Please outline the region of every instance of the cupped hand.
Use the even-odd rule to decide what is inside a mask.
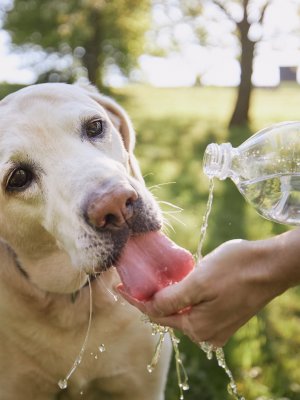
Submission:
[[[165,288],[156,293],[149,301],[144,302],[138,301],[130,297],[120,289],[120,293],[133,305],[149,316],[152,321],[162,325],[169,326],[180,330],[196,342],[206,341],[216,346],[223,346],[231,335],[245,323],[272,299],[284,290],[276,273],[277,267],[276,257],[273,253],[274,248],[266,241],[253,242],[242,240],[234,240],[223,244],[199,261],[196,269],[180,282]]]

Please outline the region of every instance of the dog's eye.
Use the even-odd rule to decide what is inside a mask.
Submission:
[[[10,175],[8,179],[6,187],[8,191],[20,191],[25,189],[29,186],[33,179],[33,175],[31,171],[27,169],[23,168],[16,168]]]
[[[99,120],[95,120],[88,122],[86,125],[86,136],[89,138],[95,138],[103,135],[104,131],[104,126],[103,121]]]

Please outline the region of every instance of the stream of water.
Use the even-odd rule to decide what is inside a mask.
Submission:
[[[153,335],[159,334],[159,337],[151,363],[147,367],[149,372],[152,372],[158,362],[165,335],[169,334],[172,342],[175,355],[176,369],[178,385],[180,393],[180,400],[184,400],[184,391],[189,389],[188,378],[182,362],[178,346],[179,342],[178,338],[175,336],[174,331],[170,328],[151,323]],[[216,347],[209,343],[205,342],[200,342],[199,344],[200,348],[204,351],[208,359],[211,360],[214,354],[220,367],[223,368],[229,379],[229,383],[227,388],[229,393],[233,396],[235,400],[245,400],[245,398],[238,393],[237,386],[232,373],[228,367],[225,359],[224,350],[220,347]],[[200,231],[199,242],[196,255],[196,261],[199,261],[202,257],[202,250],[206,235],[208,226],[208,222],[212,207],[214,190],[214,182],[212,178],[209,181],[209,190],[208,199]]]
[[[238,393],[237,386],[232,373],[228,367],[225,359],[224,350],[220,347],[216,347],[209,343],[205,342],[200,342],[199,345],[201,349],[205,352],[208,359],[212,359],[214,354],[220,367],[223,368],[229,379],[229,383],[227,388],[229,393],[237,400],[245,400],[245,398]],[[207,204],[205,212],[203,217],[203,221],[200,230],[200,235],[198,247],[196,255],[196,260],[199,261],[202,257],[202,250],[206,235],[208,226],[208,222],[209,216],[211,212],[213,201],[214,187],[214,183],[213,178],[210,178],[209,183],[209,192]]]

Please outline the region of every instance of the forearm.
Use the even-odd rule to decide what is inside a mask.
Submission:
[[[269,280],[269,284],[273,284],[277,289],[279,294],[292,287],[300,284],[300,229],[295,229],[269,239],[253,242],[256,249],[257,257],[265,261],[265,265],[261,266],[265,269],[261,272],[266,275],[259,278],[264,279]]]

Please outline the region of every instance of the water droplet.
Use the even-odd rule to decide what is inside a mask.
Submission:
[[[232,388],[232,387],[229,383],[227,386],[227,390],[230,395],[234,395]]]
[[[81,353],[77,358],[74,363],[74,367],[75,365],[76,367],[82,362],[82,358]]]
[[[84,393],[83,391],[80,391],[80,392],[81,397]]]
[[[98,359],[98,356],[96,354],[94,358],[97,359]]]
[[[189,390],[189,384],[187,383],[183,383],[182,385],[182,389],[185,391]]]
[[[153,368],[152,365],[148,364],[150,365],[147,365],[147,369],[149,373],[152,373],[153,372]]]
[[[59,380],[58,385],[60,388],[61,389],[66,389],[68,385],[68,383],[66,379],[62,379],[64,380]]]
[[[101,353],[105,352],[106,350],[105,345],[103,344],[101,344],[98,348]]]
[[[225,369],[226,366],[224,360],[220,359],[218,359],[218,365],[223,368]]]

